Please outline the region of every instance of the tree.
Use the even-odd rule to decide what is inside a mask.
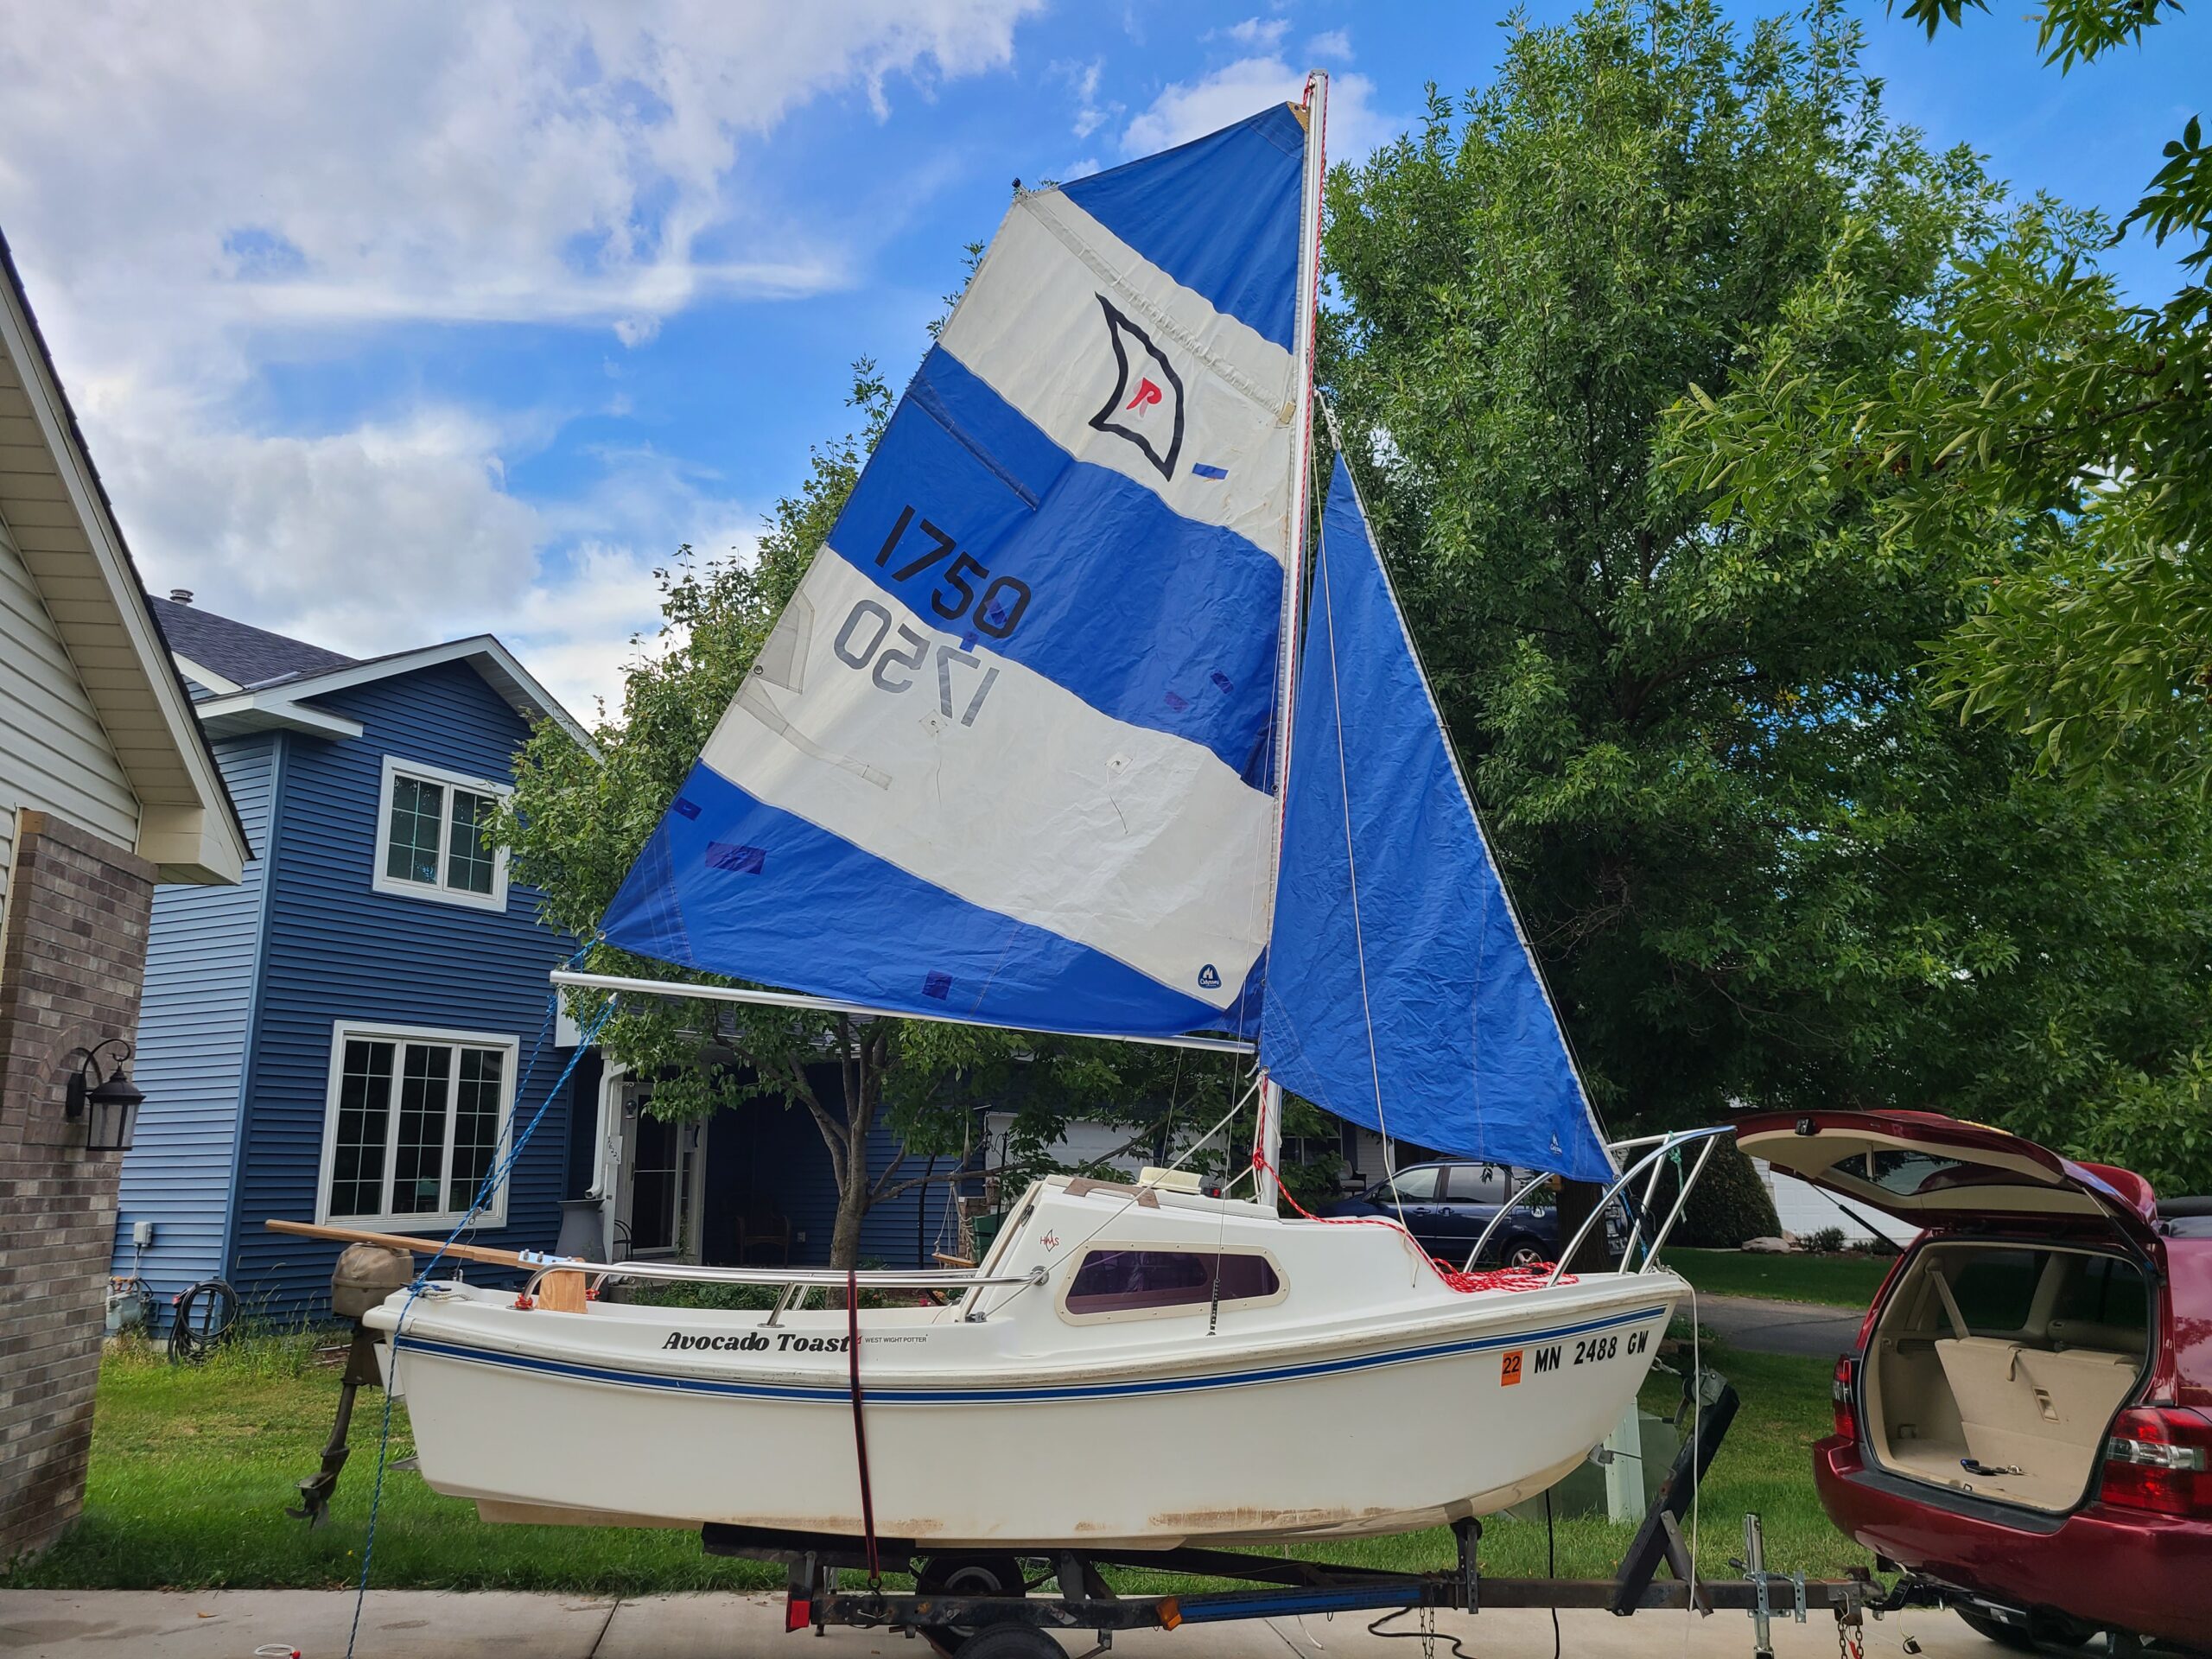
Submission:
[[[1433,94],[1425,127],[1331,180],[1327,253],[1341,304],[1327,321],[1325,366],[1382,540],[1538,950],[1602,1107],[1645,1124],[1712,1119],[1729,1103],[1957,1106],[2088,1146],[2095,1121],[2080,1104],[2131,1073],[2168,1075],[2206,1032],[2207,821],[2161,795],[2087,804],[2033,772],[2016,737],[1941,712],[1922,643],[1955,630],[1968,610],[1958,553],[1871,537],[1842,466],[1808,464],[1786,512],[1755,512],[1681,433],[1692,387],[1723,404],[1747,387],[1788,391],[1797,341],[1835,373],[1885,379],[1927,347],[1927,320],[1949,305],[1957,259],[2002,225],[2003,197],[1968,152],[1935,153],[1883,117],[1878,87],[1858,75],[1859,29],[1827,0],[1738,35],[1704,0],[1603,1],[1565,28],[1516,28],[1496,83],[1455,105]]]
[[[810,1116],[827,1149],[839,1197],[830,1257],[841,1268],[858,1262],[861,1224],[870,1207],[916,1186],[909,1160],[967,1151],[975,1107],[986,1101],[1013,1106],[1015,1168],[1039,1166],[1071,1118],[1184,1125],[1199,1109],[1182,1096],[1205,1084],[1218,1064],[1152,1047],[1029,1036],[944,1023],[791,1013],[702,999],[627,999],[601,1034],[606,1053],[654,1082],[649,1109],[660,1116],[694,1121],[752,1096],[768,1096]],[[697,560],[688,547],[660,572],[662,626],[626,665],[620,719],[598,721],[596,761],[550,726],[538,731],[518,760],[516,791],[499,829],[513,852],[516,877],[544,890],[547,923],[588,939],[837,516],[891,410],[890,391],[870,362],[856,364],[850,404],[861,415],[861,430],[815,449],[802,486],[776,505],[753,556]],[[590,970],[663,980],[686,977],[671,966],[613,949],[595,943],[586,963]],[[894,1132],[901,1150],[886,1170],[870,1172],[868,1139],[879,1124]],[[836,1066],[838,1089],[817,1087],[817,1072]]]
[[[1885,538],[1943,539],[1983,514],[2022,520],[2037,556],[1978,580],[1970,612],[1938,648],[1951,704],[1965,715],[2002,719],[2036,739],[2044,765],[2092,786],[2146,770],[2212,790],[2212,295],[2203,283],[2212,244],[2212,148],[2192,117],[2137,206],[2115,231],[2098,217],[2041,207],[2023,214],[2009,235],[1963,264],[1948,326],[1899,380],[1836,379],[1799,400],[1782,439],[1794,453],[1802,439],[1877,460],[1898,482],[1878,503]],[[2051,0],[2037,19],[2040,47],[2062,73],[2141,38],[2177,7],[2172,0]],[[2127,232],[2197,241],[2181,262],[2192,278],[2160,306],[2126,305],[2095,256]],[[1929,33],[1962,20],[1962,0],[1911,0],[1905,13]]]

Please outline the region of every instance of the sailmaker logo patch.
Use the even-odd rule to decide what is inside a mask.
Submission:
[[[1209,963],[1203,966],[1198,976],[1198,983],[1201,988],[1211,989],[1218,988],[1222,982],[1218,972],[1213,964]]]
[[[1184,390],[1180,378],[1147,334],[1102,295],[1098,296],[1117,368],[1114,389],[1089,423],[1093,429],[1115,435],[1134,444],[1165,479],[1173,480],[1185,435]]]

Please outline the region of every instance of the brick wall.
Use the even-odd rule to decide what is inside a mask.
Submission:
[[[65,1119],[65,1093],[73,1051],[137,1031],[155,868],[143,859],[46,812],[22,811],[0,945],[0,1563],[52,1543],[82,1509],[121,1155],[86,1152],[83,1123]]]

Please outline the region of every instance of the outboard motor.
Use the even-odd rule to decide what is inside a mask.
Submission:
[[[362,1385],[381,1385],[381,1377],[373,1350],[378,1337],[362,1322],[364,1314],[414,1281],[413,1257],[409,1251],[355,1243],[341,1251],[333,1273],[331,1298],[333,1312],[353,1325],[334,1427],[324,1449],[318,1474],[300,1481],[301,1503],[285,1512],[315,1527],[327,1520],[329,1500],[349,1453],[348,1435],[356,1393]]]

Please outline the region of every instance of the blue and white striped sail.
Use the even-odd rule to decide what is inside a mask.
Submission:
[[[602,923],[610,943],[683,966],[882,1009],[1073,1033],[1149,1035],[1249,1029],[1268,931],[1274,814],[1270,738],[1309,380],[1299,302],[1310,251],[1306,130],[1298,111],[1281,105],[1184,147],[1014,202],[966,294],[902,399],[836,528]]]
[[[1558,1019],[1501,879],[1341,455],[1325,508],[1299,680],[1279,881],[1260,1044],[1261,1060],[1278,1084],[1336,1114],[1416,1145],[1606,1182],[1614,1173]]]

